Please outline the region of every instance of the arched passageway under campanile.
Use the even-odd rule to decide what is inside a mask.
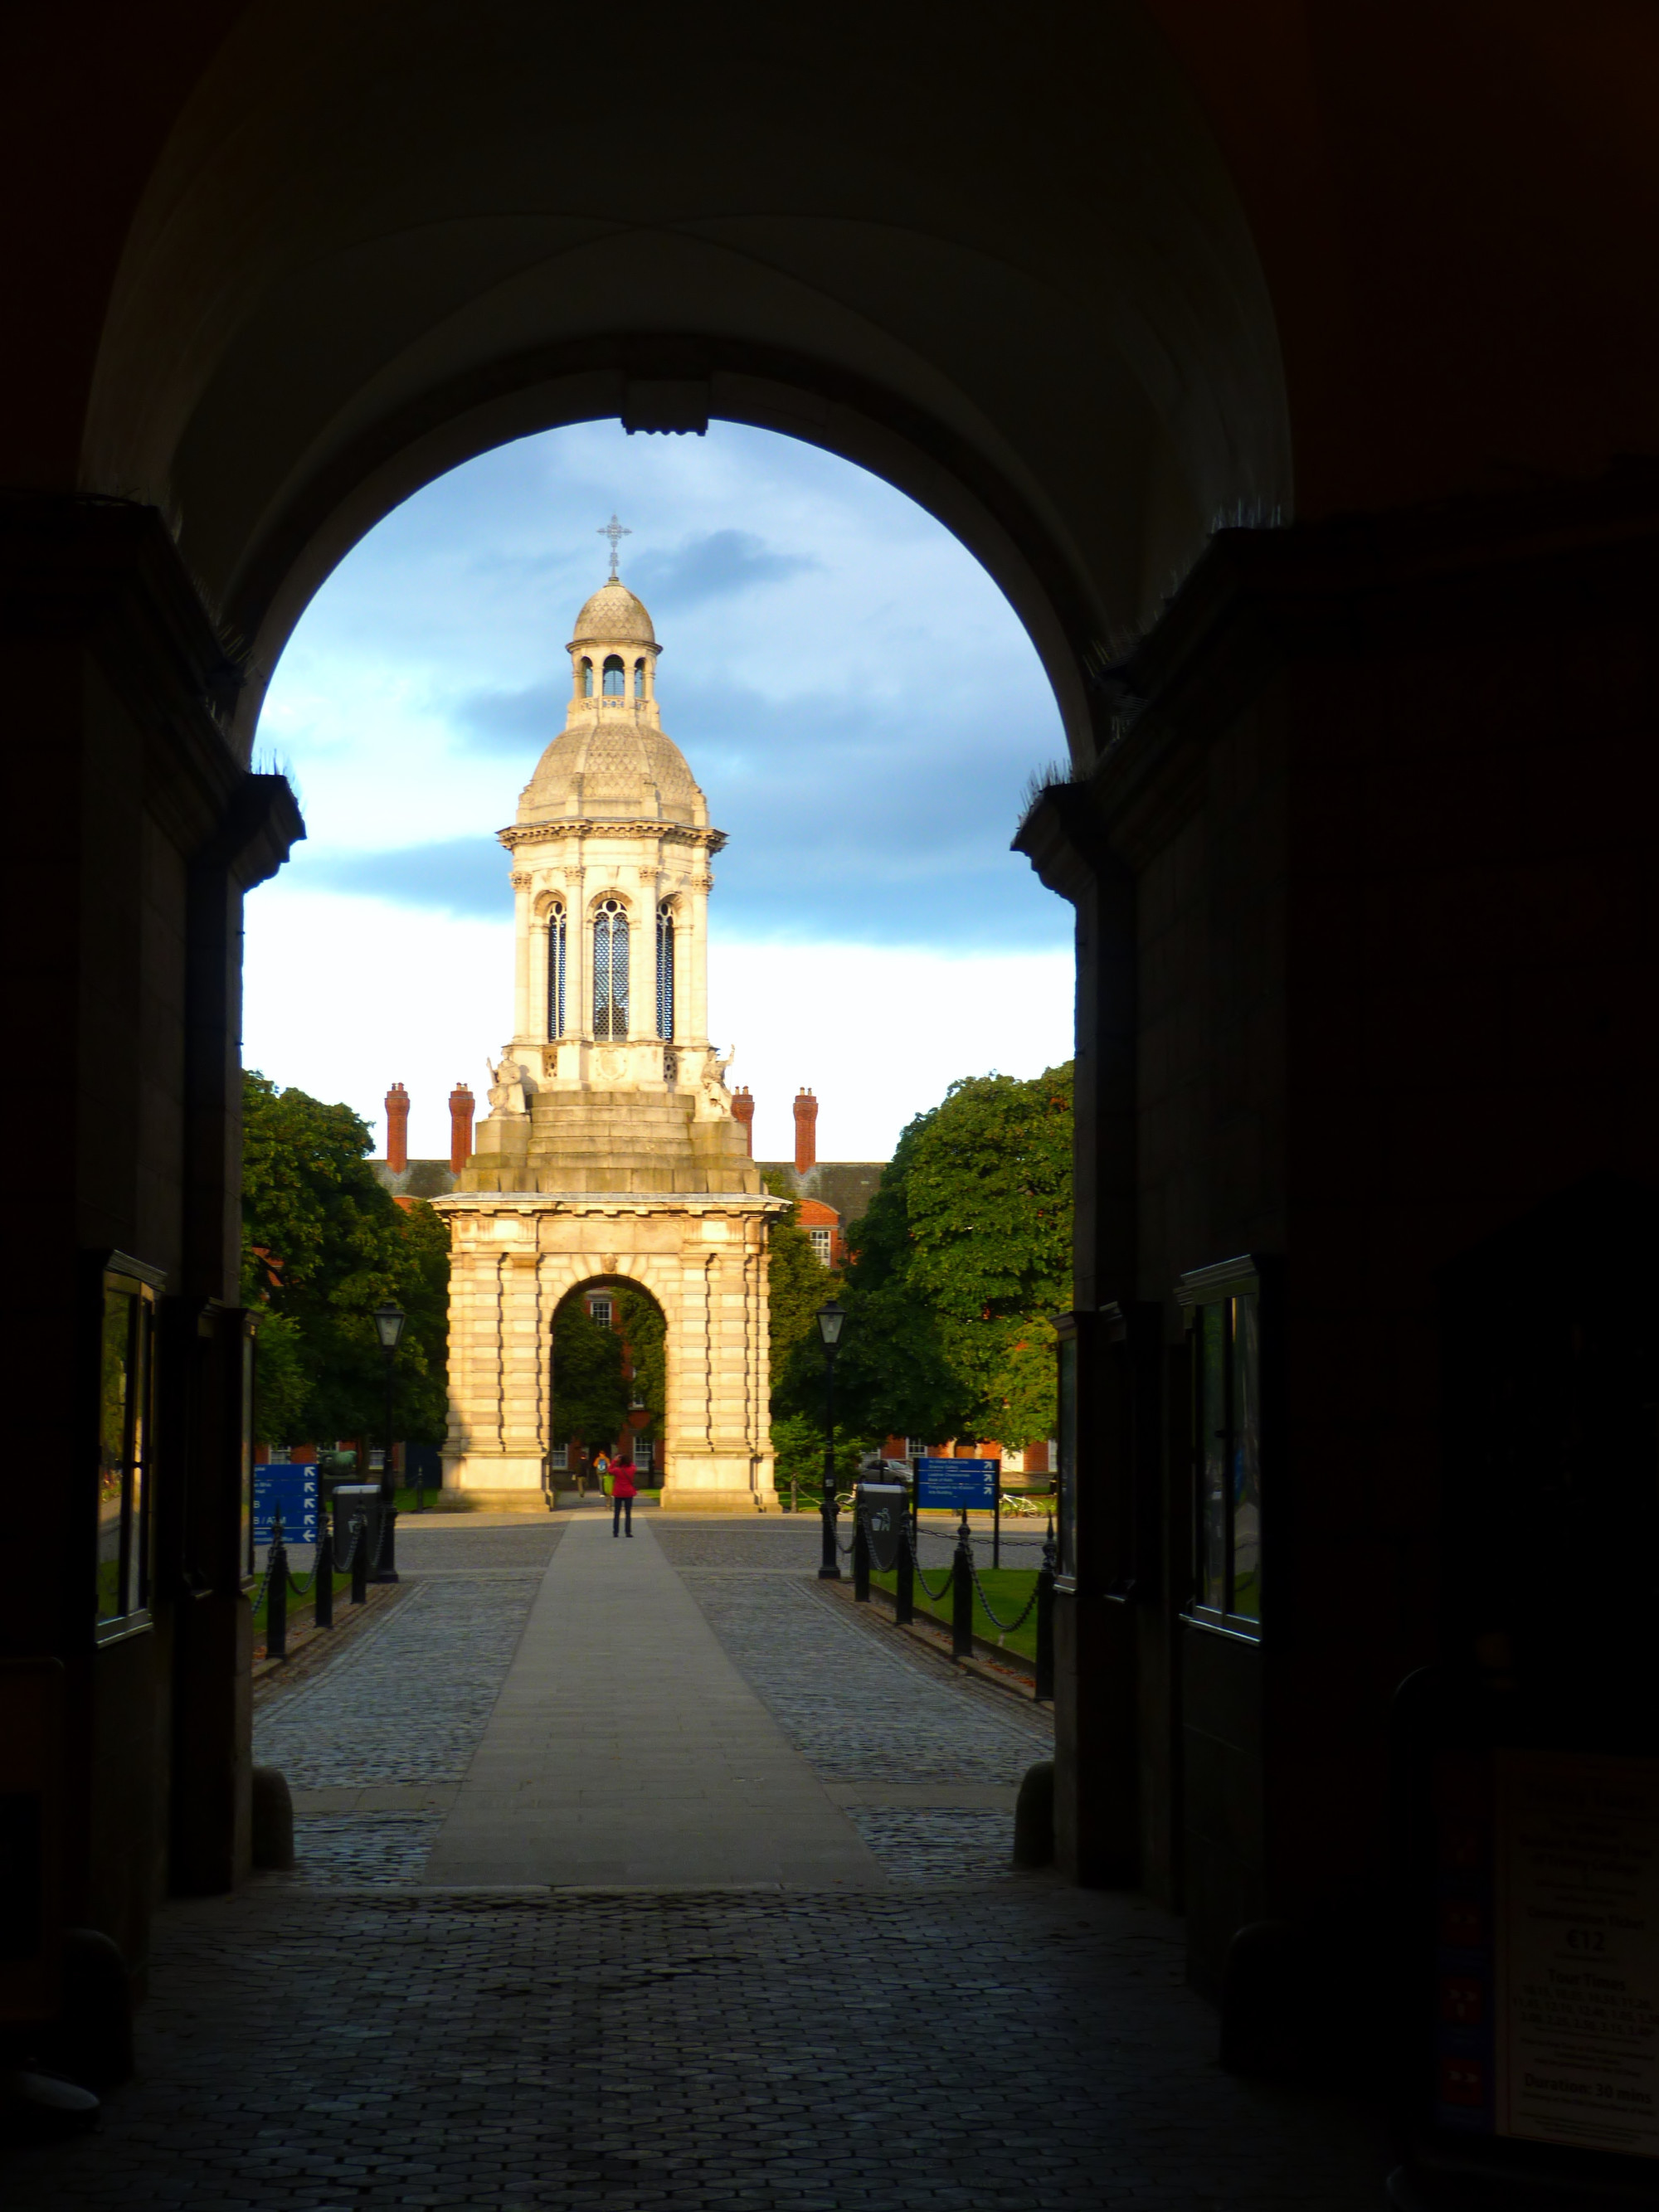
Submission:
[[[1642,1009],[1652,967],[1652,606],[1659,550],[1659,316],[1649,244],[1659,162],[1639,99],[1659,33],[1640,13],[1595,0],[1565,35],[1547,9],[1277,10],[1235,0],[1119,0],[1046,17],[1041,36],[940,38],[938,10],[905,4],[759,21],[741,7],[633,11],[624,142],[567,17],[542,7],[168,0],[144,12],[36,25],[3,92],[9,298],[33,341],[0,363],[9,818],[35,828],[7,872],[13,1343],[29,1385],[8,1409],[20,1492],[0,1598],[6,1741],[37,1746],[12,1790],[53,1837],[15,2006],[51,2001],[53,1927],[100,1927],[140,1974],[158,1897],[226,1888],[248,1867],[250,1800],[235,1268],[240,904],[302,831],[283,780],[248,771],[264,681],[318,582],[389,507],[455,462],[534,428],[612,416],[641,434],[693,434],[711,416],[788,431],[880,472],[940,517],[986,564],[1025,623],[1055,687],[1072,764],[1031,805],[1019,844],[1079,916],[1076,1413],[1059,1664],[1056,1817],[1064,1872],[1185,1904],[1193,1978],[1212,1992],[1241,1928],[1310,1928],[1358,1960],[1386,1881],[1389,1704],[1402,1677],[1510,1635],[1514,1584],[1474,1571],[1444,1356],[1455,1263],[1592,1175],[1646,1185],[1657,1044]],[[1240,1610],[1235,1513],[1193,1439],[1211,1410],[1188,1344],[1219,1348],[1220,1426],[1258,1462],[1260,1574]],[[100,1435],[100,1346],[107,1298],[137,1302],[131,1383],[155,1419]],[[138,1563],[113,1610],[96,1598],[98,1493],[114,1449]],[[1490,1366],[1503,1331],[1462,1330]]]

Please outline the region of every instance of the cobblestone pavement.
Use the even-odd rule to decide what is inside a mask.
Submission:
[[[18,2159],[5,2180],[9,2212],[118,2203],[259,2212],[378,2212],[389,2208],[772,2208],[782,2212],[1048,2212],[1048,2207],[1164,2207],[1180,2212],[1379,2212],[1384,2158],[1364,2120],[1344,2106],[1237,2082],[1212,2066],[1212,2017],[1181,1985],[1170,1924],[1123,1900],[1067,1892],[1039,1879],[1029,1887],[811,1898],[750,1893],[564,1898],[397,1893],[297,1899],[263,1883],[239,1898],[170,1910],[141,2033],[143,2079],[115,2098],[98,2137]]]
[[[444,1577],[426,1581],[345,1651],[337,1665],[314,1675],[290,1696],[273,1698],[257,1717],[254,1745],[255,1762],[279,1767],[296,1790],[349,1784],[459,1782],[492,1708],[540,1579],[534,1571],[486,1580]]]
[[[727,1653],[774,1712],[785,1733],[827,1781],[1015,1785],[1034,1759],[1048,1755],[1053,1732],[1046,1716],[1007,1699],[1006,1711],[992,1708],[951,1680],[917,1667],[902,1650],[866,1635],[859,1623],[793,1578],[705,1569],[685,1578]]]
[[[432,1814],[310,1814],[300,1875],[260,1877],[233,1898],[169,1905],[158,1918],[137,2081],[112,2097],[95,2136],[15,2156],[0,2172],[6,2212],[129,2204],[227,2212],[380,2212],[402,2206],[533,2212],[776,2207],[779,2212],[1036,2212],[1075,2205],[1152,2212],[1379,2212],[1387,2152],[1374,2123],[1346,2103],[1234,2081],[1214,2065],[1214,2014],[1183,1986],[1178,1923],[1137,1899],[1070,1890],[1049,1875],[981,1877],[1006,1861],[1007,1813],[936,1800],[999,1795],[1044,1747],[1044,1717],[962,1680],[813,1589],[793,1555],[805,1529],[662,1530],[726,1651],[846,1807],[891,1875],[885,1892],[445,1892],[417,1886]],[[520,1552],[462,1559],[448,1534],[431,1539],[416,1589],[329,1671],[261,1716],[260,1757],[338,1783],[447,1784],[463,1768],[507,1665],[539,1569]]]

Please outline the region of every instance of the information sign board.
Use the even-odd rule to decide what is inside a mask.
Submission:
[[[1000,1462],[990,1458],[923,1457],[917,1460],[917,1502],[919,1508],[991,1510],[995,1506]]]
[[[1503,1749],[1495,1753],[1495,2133],[1650,2159],[1659,2157],[1659,1760]]]
[[[271,1540],[274,1515],[280,1510],[285,1542],[314,1544],[319,1535],[319,1468],[315,1462],[257,1465],[253,1472],[253,1534],[256,1546],[268,1545]]]

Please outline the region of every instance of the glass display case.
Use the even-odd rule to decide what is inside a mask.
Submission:
[[[153,1571],[153,1481],[156,1302],[166,1279],[161,1272],[120,1253],[111,1253],[101,1267],[98,1314],[99,1340],[95,1536],[95,1629],[100,1641],[149,1624]]]

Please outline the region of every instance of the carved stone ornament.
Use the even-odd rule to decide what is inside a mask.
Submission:
[[[615,1253],[603,1253],[601,1256],[601,1270],[606,1275],[613,1274],[617,1271],[618,1259]]]
[[[513,888],[516,890],[528,889],[533,878],[529,872],[515,870],[511,873],[510,881]]]
[[[595,1055],[596,1072],[603,1081],[612,1084],[623,1080],[627,1068],[626,1054],[616,1050],[601,1050]]]
[[[558,1070],[558,1048],[550,1045],[543,1047],[542,1056],[542,1069],[544,1079],[556,1077]]]

